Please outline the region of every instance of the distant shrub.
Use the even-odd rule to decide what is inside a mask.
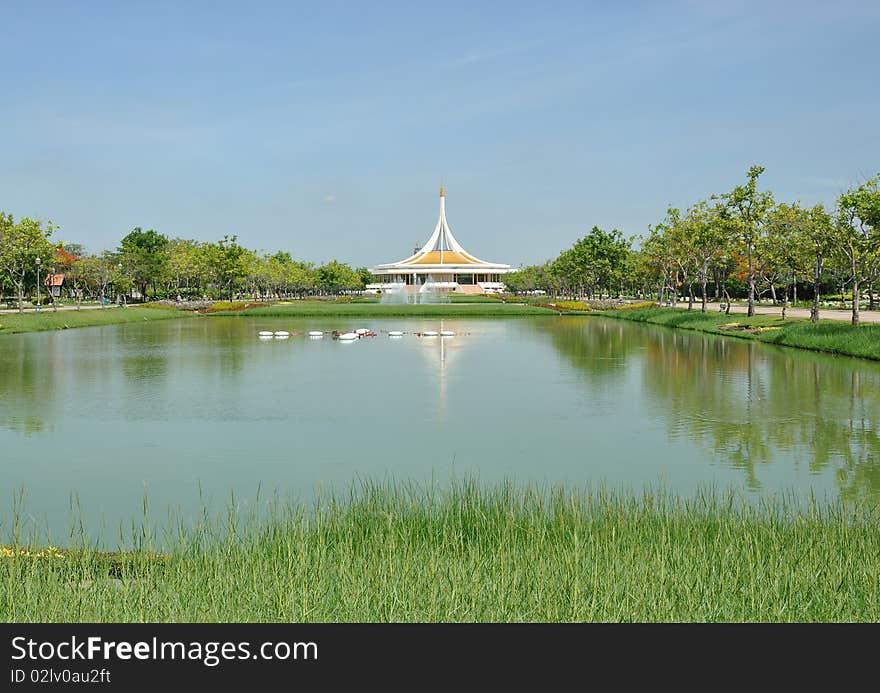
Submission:
[[[235,311],[244,310],[250,308],[261,307],[269,304],[263,303],[258,303],[238,301],[216,301],[204,308],[201,312],[209,313]]]
[[[649,301],[642,302],[632,303],[621,305],[615,306],[614,310],[635,310],[651,308],[656,307],[656,303]]]
[[[567,300],[557,300],[547,305],[554,306],[559,309],[566,310],[588,311],[592,310],[591,305],[583,301]]]
[[[144,304],[142,307],[151,309],[162,310],[169,310],[173,311],[178,310],[185,310],[189,306],[189,302],[185,303],[178,303],[168,300],[163,300],[161,301],[157,301]],[[190,307],[189,310],[196,310],[198,307]],[[208,302],[199,302],[203,304]]]

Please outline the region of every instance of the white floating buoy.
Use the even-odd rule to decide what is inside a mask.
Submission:
[[[421,334],[425,337],[434,337],[438,336],[438,332],[436,331],[426,331]]]
[[[280,337],[289,337],[290,333],[286,331],[275,331],[273,336]]]
[[[258,339],[262,341],[268,341],[273,339],[273,335],[271,334],[267,334],[269,335],[260,335],[259,334]]]
[[[271,331],[261,331],[257,334],[260,336],[273,336],[274,333]]]
[[[400,331],[389,331],[389,333],[388,333],[390,337],[402,337],[404,332]]]
[[[317,338],[323,337],[323,332],[319,331],[309,331],[308,334],[311,337],[319,337]]]
[[[454,331],[446,330],[441,330],[439,335],[446,337],[450,337],[455,336],[455,332]]]
[[[356,335],[364,335],[369,333],[369,330],[365,328],[360,328],[355,330]]]
[[[338,336],[339,341],[352,341],[358,339],[358,334],[351,332],[347,333],[344,333]]]

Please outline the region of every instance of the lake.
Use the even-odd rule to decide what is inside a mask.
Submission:
[[[873,505],[880,497],[880,364],[597,317],[564,317],[442,321],[456,337],[427,339],[410,333],[442,328],[436,319],[348,319],[200,318],[0,337],[0,451],[3,540],[8,539],[13,514],[63,545],[80,517],[89,533],[111,544],[140,520],[145,496],[153,519],[172,511],[193,519],[202,505],[217,511],[230,502],[252,504],[257,493],[307,501],[327,490],[345,491],[358,480],[436,482],[471,476],[487,483],[503,480],[641,490],[661,486],[688,495],[708,486],[739,489],[750,499],[789,493],[806,503],[811,495]],[[379,335],[348,344],[302,336],[307,330],[351,329],[368,326]],[[289,339],[258,340],[258,330],[289,330],[301,333]],[[397,340],[386,335],[392,329],[409,333]]]

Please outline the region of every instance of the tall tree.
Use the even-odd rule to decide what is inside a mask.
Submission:
[[[208,258],[208,263],[218,288],[220,295],[228,295],[229,301],[233,299],[240,282],[248,275],[249,267],[253,254],[248,250],[237,243],[237,235],[225,236],[217,244],[210,244],[206,250]]]
[[[819,309],[822,277],[826,258],[833,247],[833,224],[830,216],[820,204],[810,209],[803,208],[798,203],[788,204],[782,203],[775,207],[770,214],[768,222],[768,234],[770,250],[776,264],[788,268],[792,274],[792,282],[799,275],[810,278],[813,286],[813,297],[811,309],[811,320],[815,325],[819,320]],[[787,302],[787,294],[783,306],[783,318]]]
[[[727,209],[740,240],[747,263],[748,307],[748,316],[754,316],[756,277],[756,249],[769,212],[773,205],[773,194],[769,191],[758,191],[757,186],[758,179],[765,169],[756,165],[749,168],[746,184],[738,186],[721,197],[726,203]]]
[[[130,278],[138,288],[145,301],[147,293],[147,287],[152,286],[155,294],[156,284],[163,280],[168,269],[168,238],[152,229],[145,231],[140,227],[136,227],[122,239],[119,249],[121,260],[128,273]]]
[[[685,221],[691,256],[694,262],[697,280],[701,287],[701,312],[707,312],[707,290],[710,271],[710,267],[715,260],[722,256],[727,246],[728,238],[726,231],[726,226],[723,222],[721,208],[704,201],[700,201],[688,210]]]
[[[81,278],[82,282],[91,288],[93,295],[99,296],[102,309],[106,307],[106,298],[108,287],[112,284],[117,284],[117,291],[121,288],[120,284],[124,281],[123,274],[118,258],[109,252],[105,251],[99,256],[81,257],[77,263],[76,272]]]
[[[198,283],[201,268],[199,242],[192,240],[177,238],[170,240],[167,247],[167,269],[171,287],[176,297],[182,293],[188,294],[193,285]]]
[[[864,283],[874,281],[880,274],[880,174],[852,190],[843,193],[838,200],[836,250],[845,263],[850,276],[850,283],[852,287],[852,325],[858,325],[860,317],[859,312],[860,290]]]
[[[337,293],[344,290],[357,290],[361,285],[361,278],[357,272],[348,265],[335,260],[333,260],[317,269],[318,286],[324,291],[330,293]]]
[[[25,283],[29,276],[34,275],[37,265],[37,258],[46,267],[53,257],[53,248],[47,238],[56,229],[52,223],[47,221],[45,229],[40,221],[22,217],[16,224],[11,214],[0,213],[0,269],[17,291],[18,307],[19,313],[23,312],[23,307]]]

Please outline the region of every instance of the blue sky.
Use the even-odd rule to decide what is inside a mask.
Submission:
[[[517,265],[551,258],[596,224],[635,236],[662,217],[668,204],[683,206],[739,183],[753,162],[768,168],[762,180],[782,199],[831,204],[841,190],[880,171],[879,2],[555,2],[314,3],[0,2],[4,57],[0,63],[0,210],[54,221],[62,227],[58,237],[97,250],[114,246],[134,225],[204,241],[235,233],[248,248],[287,251],[316,263],[335,258],[361,266],[400,259],[431,234],[436,218],[438,185],[445,182],[449,223],[466,249],[487,259]]]

